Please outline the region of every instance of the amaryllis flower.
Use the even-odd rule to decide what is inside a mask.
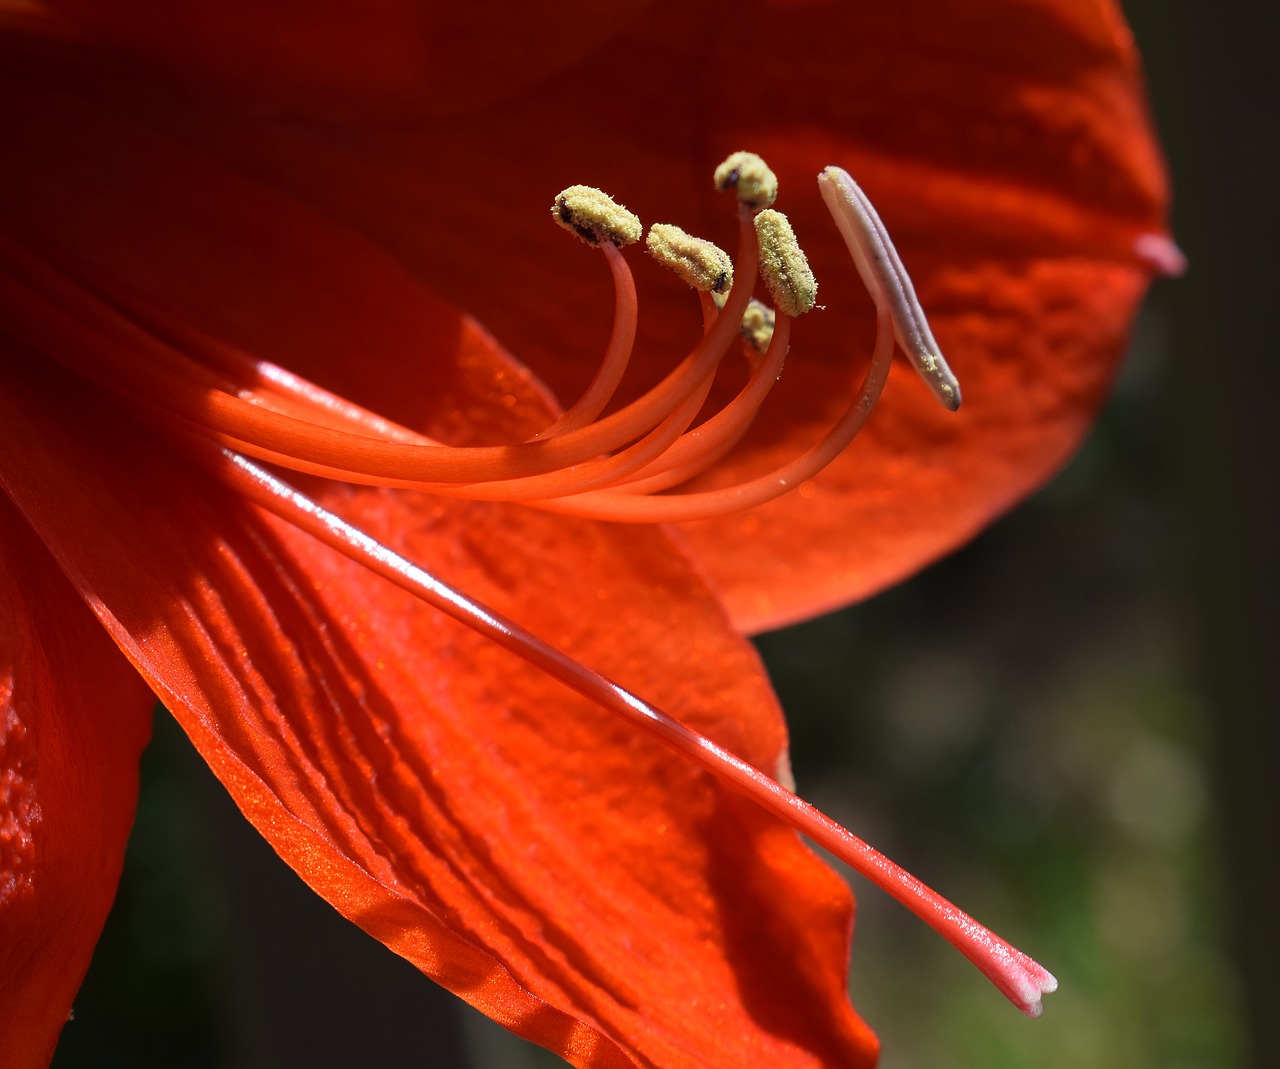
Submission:
[[[169,707],[247,817],[301,876],[348,918],[494,1019],[583,1066],[871,1065],[877,1044],[845,996],[852,899],[794,826],[861,866],[947,933],[1026,1011],[1051,978],[788,793],[785,725],[744,633],[797,619],[878,590],[953,547],[1053,472],[1077,444],[1105,392],[1149,274],[1177,266],[1163,227],[1164,191],[1126,30],[1110,3],[1075,0],[855,3],[463,5],[252,0],[0,2],[0,485],[3,699],[0,739],[0,1061],[23,1067],[48,1061],[115,890],[154,693]],[[772,352],[745,356],[737,330],[755,279],[755,193],[716,163],[746,147],[774,164],[785,211],[822,285],[820,308],[791,325],[783,279]],[[670,223],[730,250],[736,275],[700,301],[649,258],[617,252],[613,234],[557,194],[582,182],[611,191],[648,223]],[[856,189],[832,166],[853,172],[881,209],[965,394],[961,411],[936,352],[913,349],[911,307]],[[622,384],[560,409],[629,352]],[[894,340],[926,373],[903,362],[882,382]],[[883,397],[854,446],[845,446],[883,384]],[[809,452],[835,426],[834,459]]]

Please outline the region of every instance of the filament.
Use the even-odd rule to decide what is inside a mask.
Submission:
[[[615,286],[615,301],[614,322],[606,353],[595,376],[578,401],[546,429],[533,437],[544,439],[588,425],[598,417],[613,396],[627,368],[634,345],[638,319],[638,303],[633,276],[618,247],[610,241],[600,245],[609,265]]]

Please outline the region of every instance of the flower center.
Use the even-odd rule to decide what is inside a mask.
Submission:
[[[870,365],[849,407],[820,441],[773,472],[713,490],[691,491],[680,487],[714,467],[745,435],[781,372],[793,318],[813,308],[817,285],[786,217],[772,208],[777,179],[758,156],[737,152],[716,171],[717,187],[735,192],[740,206],[737,268],[725,252],[666,223],[653,226],[648,234],[648,252],[700,293],[704,333],[664,379],[636,400],[603,416],[627,368],[639,317],[636,288],[621,248],[640,240],[641,221],[598,190],[578,185],[561,192],[552,208],[554,220],[604,255],[614,284],[614,327],[597,373],[581,397],[561,417],[520,445],[445,446],[353,404],[272,364],[201,335],[128,294],[89,288],[18,247],[4,249],[10,265],[4,297],[7,317],[34,347],[140,405],[183,438],[195,434],[280,467],[350,482],[417,489],[446,497],[520,502],[547,510],[610,521],[643,523],[697,520],[752,508],[788,492],[818,473],[846,448],[864,425],[885,384],[895,340],[947,408],[959,405],[959,387],[943,360],[887,233],[864,195],[844,172],[830,167],[819,179],[820,188],[877,308],[878,333]],[[738,347],[747,349],[752,373],[731,401],[695,425],[722,359]],[[752,299],[760,279],[772,298],[773,311]]]
[[[785,493],[828,465],[862,428],[885,383],[895,340],[947,408],[959,406],[959,387],[940,355],[905,272],[873,208],[845,172],[830,167],[818,178],[824,198],[877,308],[877,337],[870,367],[850,407],[817,444],[768,475],[712,491],[668,492],[714,465],[743,436],[782,368],[793,318],[813,307],[816,284],[785,217],[771,209],[777,181],[758,157],[738,152],[716,171],[716,185],[739,196],[739,246],[736,267],[722,251],[667,225],[651,229],[648,251],[700,292],[704,334],[665,378],[637,400],[603,416],[631,356],[638,315],[635,287],[619,246],[639,239],[639,221],[598,191],[571,186],[552,205],[555,220],[604,254],[615,285],[615,319],[605,357],[582,397],[540,433],[515,446],[453,447],[430,440],[273,365],[215,341],[98,279],[92,289],[0,235],[0,321],[16,340],[120,395],[177,440],[233,490],[523,658],[627,722],[653,735],[827,849],[925,920],[982,970],[1025,1014],[1039,1016],[1042,995],[1057,988],[1053,975],[764,773],[347,524],[254,461],[358,483],[413,488],[460,497],[524,502],[534,507],[616,521],[651,522],[696,519],[747,509]],[[694,427],[719,363],[744,337],[752,373],[732,401]],[[752,299],[752,291],[761,277],[774,303],[772,311]]]

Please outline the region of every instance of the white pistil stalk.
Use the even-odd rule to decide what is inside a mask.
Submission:
[[[978,967],[1009,1000],[1029,1017],[1041,1016],[1043,995],[1057,989],[1053,975],[843,827],[756,768],[609,679],[602,676],[481,603],[450,586],[327,510],[242,455],[193,442],[197,456],[224,484],[366,568],[507,649],[635,727],[650,734],[834,854],[916,914]]]
[[[958,409],[961,399],[959,383],[943,357],[916,296],[913,285],[880,218],[869,200],[852,178],[841,168],[829,166],[817,177],[820,191],[868,290],[876,304],[888,308],[897,342],[916,370],[944,406],[951,411]]]

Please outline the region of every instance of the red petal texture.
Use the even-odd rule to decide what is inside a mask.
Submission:
[[[3,225],[147,295],[193,323],[451,441],[505,440],[536,423],[538,386],[456,310],[470,311],[564,397],[588,378],[609,326],[603,266],[545,221],[551,196],[573,181],[600,183],[641,213],[728,241],[731,211],[707,187],[712,165],[743,146],[767,153],[784,179],[784,203],[821,277],[827,309],[798,324],[788,371],[753,435],[712,482],[754,473],[808,445],[835,416],[870,343],[870,312],[817,198],[812,175],[829,162],[849,168],[881,207],[966,392],[960,416],[946,416],[900,368],[862,441],[809,488],[748,516],[685,527],[684,536],[742,628],[772,626],[877,590],[955,545],[1053,471],[1077,444],[1111,378],[1148,273],[1133,240],[1162,229],[1165,195],[1129,41],[1112,4],[1074,0],[743,3],[724,21],[702,4],[565,5],[553,19],[529,6],[215,1],[57,1],[57,33],[20,41],[0,66],[0,134],[7,148]],[[1,379],[3,477],[29,519],[264,835],[336,907],[495,1017],[584,1065],[863,1064],[875,1047],[843,997],[848,896],[787,831],[479,641],[192,474],[85,389],[8,351]],[[780,720],[751,652],[735,641],[697,571],[665,535],[375,492],[324,491],[354,519],[768,769],[785,745]],[[675,362],[697,333],[695,302],[644,263],[638,388]],[[85,44],[105,42],[131,57],[124,65]]]
[[[90,35],[152,58],[162,66],[183,71],[185,77],[276,108],[345,117],[405,109],[439,115],[517,94],[546,75],[591,54],[653,6],[649,0],[565,0],[556,6],[553,19],[538,5],[507,4],[487,5],[429,4],[400,0],[196,0],[177,6],[161,0],[55,0],[43,6],[77,21]],[[459,46],[472,55],[483,52],[482,64],[462,62]]]
[[[48,1064],[113,899],[136,803],[139,755],[149,736],[154,697],[115,647],[7,498],[0,494],[0,1065],[18,1068]]]
[[[10,350],[0,373],[0,478],[85,597],[105,607],[107,629],[174,713],[244,812],[287,862],[345,915],[491,1016],[582,1066],[867,1065],[876,1042],[849,1007],[845,986],[852,909],[847,887],[790,832],[746,801],[493,646],[281,523],[238,501],[73,377]],[[151,133],[55,76],[55,90],[37,90],[14,61],[4,133],[21,159],[10,226],[154,296],[189,322],[286,364],[305,364],[348,391],[450,439],[524,433],[547,415],[537,393],[490,340],[361,239]],[[671,537],[661,530],[613,528],[501,506],[458,505],[421,496],[319,487],[324,498],[377,536],[770,771],[785,750],[785,727],[757,660]],[[96,161],[91,177],[71,166],[79,153]]]
[[[114,466],[100,461],[101,442],[115,422],[33,373],[3,390],[5,483],[84,593],[111,607],[108,629],[176,716],[245,813],[290,865],[347,917],[494,1018],[581,1065],[870,1065],[874,1042],[849,1009],[844,988],[850,915],[847,889],[789,831],[670,754],[480,640],[278,523],[259,521],[218,488],[118,432]],[[384,493],[367,492],[347,505],[362,523],[505,607],[520,606],[538,630],[661,702],[750,759],[772,767],[781,743],[780,719],[751,651],[732,639],[709,593],[698,598],[689,568],[656,531],[613,536],[589,524],[511,523],[500,509],[469,509],[434,520]],[[623,639],[602,635],[597,621],[626,616]],[[538,549],[572,538],[576,552],[537,553]],[[85,415],[79,426],[64,431],[67,408]],[[677,658],[695,666],[676,676]]]
[[[812,181],[827,163],[847,167],[881,208],[965,393],[960,414],[942,412],[902,367],[859,443],[803,492],[745,516],[687,526],[687,535],[742,628],[755,630],[797,619],[879,590],[956,546],[1057,470],[1080,442],[1112,380],[1150,272],[1133,241],[1163,231],[1167,192],[1144,106],[1136,56],[1115,4],[1098,0],[904,0],[895,4],[782,0],[736,5],[731,18],[703,5],[654,4],[640,17],[609,4],[588,18],[572,9],[531,29],[527,5],[486,5],[475,17],[401,2],[347,8],[352,44],[382,58],[354,84],[340,32],[342,5],[326,3],[316,31],[335,41],[330,60],[299,50],[257,16],[244,36],[237,4],[197,3],[198,18],[157,17],[166,4],[61,2],[57,5],[150,60],[224,102],[192,130],[230,159],[368,233],[453,304],[474,313],[564,397],[583,384],[606,334],[609,308],[598,263],[544,222],[547,203],[559,188],[579,180],[603,185],[649,221],[670,220],[715,239],[732,236],[727,210],[709,190],[709,170],[729,151],[748,146],[767,155],[783,179],[782,200],[823,282],[824,309],[799,324],[783,383],[756,432],[709,485],[764,471],[815,441],[838,414],[870,349],[871,313]],[[643,268],[642,360],[653,378],[696,336],[693,301]],[[226,94],[254,106],[228,120]],[[414,68],[413,49],[432,61]]]

